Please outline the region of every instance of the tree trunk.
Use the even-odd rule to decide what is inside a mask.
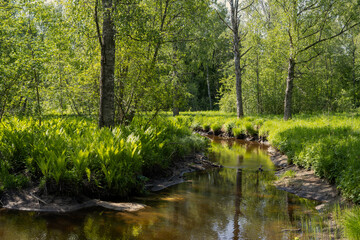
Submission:
[[[210,110],[212,110],[212,106],[211,93],[210,87],[209,76],[209,72],[208,67],[207,65],[206,70],[207,78],[206,76],[208,90],[209,102],[210,106]]]
[[[260,100],[260,78],[259,61],[259,57],[257,53],[256,62],[256,80],[257,96],[257,102],[258,114],[261,114],[262,112],[262,108]]]
[[[39,120],[39,126],[41,126],[42,122],[41,114],[42,116],[41,107],[40,101],[39,84],[39,80],[36,70],[34,70],[34,78],[36,85],[36,97],[37,103],[36,112],[38,116]]]
[[[294,59],[291,57],[289,58],[288,75],[287,79],[286,83],[287,83],[285,95],[284,114],[284,120],[286,120],[291,119],[292,115],[292,99],[293,87],[293,83],[295,75],[295,67],[296,63]]]
[[[28,98],[26,96],[25,99],[23,103],[22,102],[22,107],[20,111],[21,115],[25,115],[26,111]]]
[[[237,49],[234,54],[235,56],[235,66],[236,84],[236,95],[237,113],[237,117],[239,118],[244,116],[243,110],[242,93],[242,84],[240,62],[240,57],[239,50]],[[237,44],[235,44],[235,49],[238,48]]]
[[[242,95],[242,89],[241,85],[242,85],[241,73],[240,60],[241,56],[240,51],[241,46],[239,46],[240,44],[239,31],[239,21],[237,15],[238,10],[238,6],[237,2],[234,4],[233,0],[229,1],[230,5],[231,14],[231,18],[233,37],[233,42],[234,60],[235,64],[236,86],[236,97],[237,113],[237,117],[239,118],[244,116],[243,110]]]
[[[352,50],[352,62],[353,68],[352,72],[353,84],[353,103],[355,109],[357,106],[357,94],[356,77],[356,46],[354,42],[354,37],[352,40],[353,49]]]
[[[115,57],[115,32],[113,24],[112,13],[113,6],[112,0],[101,0],[104,8],[103,31],[102,35],[101,56],[101,64],[100,87],[100,99],[99,116],[99,120],[98,124],[100,128],[105,127],[110,127],[114,126],[114,116],[115,112],[114,97],[114,79]]]

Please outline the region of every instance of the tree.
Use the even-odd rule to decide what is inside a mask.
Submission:
[[[246,33],[241,31],[241,12],[250,7],[253,3],[253,2],[246,6],[242,6],[243,2],[239,3],[239,0],[227,0],[230,6],[230,17],[231,25],[227,24],[225,20],[219,16],[231,31],[233,36],[233,45],[234,61],[236,81],[236,99],[237,117],[239,118],[244,116],[243,104],[242,89],[242,73],[245,67],[245,65],[241,66],[241,60],[251,48],[249,48],[243,52],[242,49],[243,47],[242,42],[246,36]]]
[[[96,0],[95,7],[95,17],[99,41],[101,48],[101,62],[100,85],[100,97],[99,118],[98,125],[100,128],[105,127],[110,127],[114,126],[114,116],[115,112],[114,99],[114,83],[115,61],[115,31],[113,19],[112,15],[114,11],[113,0],[102,0],[102,4],[104,9],[103,18],[102,37],[101,37],[98,18],[97,14],[98,8],[98,0]]]
[[[284,106],[284,120],[289,120],[292,116],[292,105],[294,81],[296,74],[296,65],[306,63],[319,56],[321,53],[317,48],[321,43],[330,40],[343,34],[356,26],[360,23],[357,14],[359,8],[359,4],[352,1],[344,3],[343,1],[334,1],[312,0],[307,1],[295,0],[288,1],[282,0],[275,0],[275,4],[278,6],[282,13],[282,17],[280,24],[285,23],[289,42],[288,64],[285,95]]]

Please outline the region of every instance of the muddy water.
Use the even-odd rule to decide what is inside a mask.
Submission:
[[[20,240],[27,239],[164,239],[291,239],[297,237],[303,238],[303,235],[295,230],[300,228],[304,229],[306,223],[313,221],[316,212],[315,207],[317,202],[305,200],[274,188],[271,183],[274,178],[274,167],[265,152],[266,147],[249,142],[214,139],[212,145],[210,156],[213,160],[226,166],[222,169],[216,169],[205,172],[188,174],[186,182],[145,198],[135,199],[150,206],[144,210],[134,213],[122,213],[96,208],[88,209],[69,214],[60,215],[48,214],[28,213],[13,211],[0,210],[0,239]],[[263,171],[258,171],[260,164]]]

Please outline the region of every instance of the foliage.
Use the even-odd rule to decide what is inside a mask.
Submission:
[[[197,135],[193,135],[187,127],[183,127],[171,121],[159,119],[148,127],[144,127],[144,119],[138,119],[132,124],[126,127],[119,127],[112,129],[105,128],[100,130],[96,128],[94,121],[82,118],[67,117],[69,118],[49,117],[40,127],[33,118],[18,118],[6,119],[1,126],[1,140],[0,149],[2,161],[0,166],[1,174],[0,187],[5,188],[23,187],[27,182],[44,180],[49,188],[57,191],[68,192],[82,192],[96,194],[100,192],[111,195],[126,196],[134,192],[142,190],[143,186],[142,176],[150,177],[168,167],[174,159],[199,150],[206,146],[206,141]]]

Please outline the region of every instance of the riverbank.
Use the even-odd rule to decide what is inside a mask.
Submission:
[[[318,177],[313,170],[303,168],[299,167],[294,164],[288,164],[288,157],[273,147],[268,147],[268,153],[272,161],[277,168],[276,175],[279,179],[274,182],[274,184],[277,188],[294,194],[298,196],[303,198],[315,200],[326,203],[333,203],[341,199],[340,194],[335,185],[329,183],[324,179]]]
[[[134,202],[120,202],[104,201],[97,199],[92,199],[84,195],[68,196],[52,194],[48,194],[37,186],[34,186],[19,190],[13,190],[5,191],[0,198],[0,207],[11,210],[27,211],[49,213],[66,213],[92,207],[101,207],[112,210],[123,212],[135,212],[144,209],[146,205]],[[186,181],[183,176],[186,173],[205,170],[211,168],[219,168],[221,166],[211,162],[201,153],[194,154],[188,155],[181,159],[173,162],[170,167],[163,172],[163,177],[155,177],[146,181],[145,188],[149,191],[155,192]]]
[[[22,199],[24,203],[41,205],[46,203],[65,202],[77,208],[77,203],[84,204],[92,199],[110,200],[127,200],[132,196],[142,194],[145,190],[145,185],[148,180],[160,176],[167,177],[166,172],[173,164],[196,152],[202,151],[208,146],[208,140],[191,132],[189,128],[176,125],[173,121],[157,118],[150,122],[146,119],[134,119],[131,125],[110,129],[106,128],[98,129],[94,120],[77,117],[53,117],[43,118],[42,125],[30,118],[17,118],[5,119],[0,126],[0,193],[8,194],[2,201],[4,206],[13,206],[17,205],[3,202]],[[54,200],[47,198],[47,196],[54,196]],[[95,202],[91,202],[87,205],[93,206]],[[31,189],[24,193],[20,193],[26,189]],[[8,196],[11,192],[15,197]],[[66,195],[70,198],[61,198]],[[17,195],[13,193],[19,190]],[[60,206],[57,210],[62,211]]]
[[[302,168],[293,164],[289,164],[289,160],[287,156],[283,154],[278,150],[271,146],[268,142],[253,136],[248,136],[244,135],[244,141],[254,141],[267,146],[266,151],[272,162],[276,167],[275,175],[277,176],[277,180],[272,183],[277,188],[291,193],[303,198],[314,200],[328,204],[337,202],[341,200],[340,193],[334,184],[331,184],[326,180],[317,176],[313,170]],[[216,135],[210,131],[210,136],[218,136],[225,139],[236,139],[233,137],[225,136],[221,132]],[[209,134],[204,132],[198,132],[204,136],[209,136]]]
[[[266,140],[275,148],[288,157],[288,165],[294,164],[303,169],[309,169],[313,170],[315,175],[321,179],[326,179],[330,184],[335,185],[345,199],[349,200],[355,203],[360,203],[360,147],[360,114],[358,113],[323,115],[297,115],[291,120],[285,121],[279,116],[251,116],[238,119],[234,114],[218,112],[197,112],[195,113],[185,112],[173,119],[178,124],[190,127],[195,131],[199,131],[243,139],[252,140],[256,140],[262,142]]]

